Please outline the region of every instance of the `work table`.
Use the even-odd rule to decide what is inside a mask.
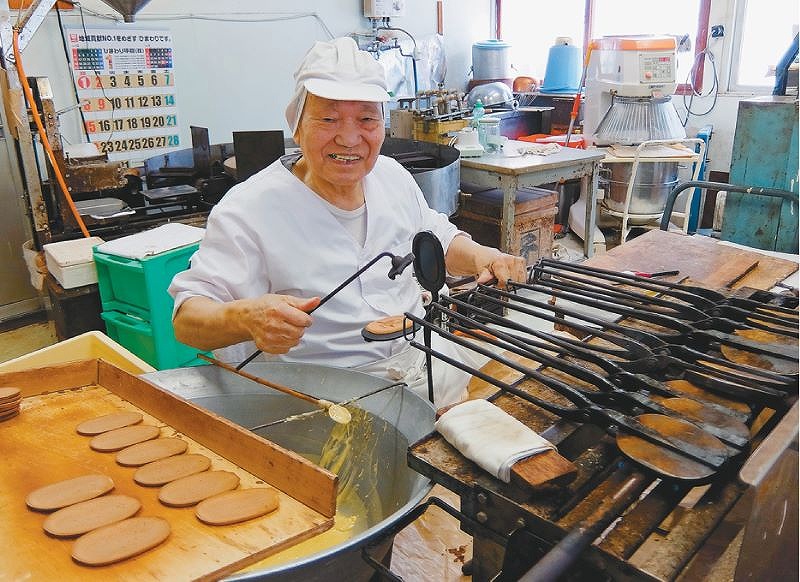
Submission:
[[[514,204],[517,190],[521,187],[534,187],[552,183],[560,184],[568,180],[581,179],[581,193],[587,200],[594,199],[593,195],[597,188],[599,163],[606,155],[600,150],[584,150],[573,148],[562,148],[556,153],[546,155],[518,154],[534,144],[527,142],[510,140],[504,143],[502,153],[490,153],[477,157],[462,157],[460,161],[461,169],[461,181],[491,188],[501,188],[503,192],[503,207],[501,223],[501,250],[508,251],[513,237],[514,217]],[[587,205],[586,224],[596,224],[596,210],[594,205]],[[584,251],[587,258],[594,253],[588,237],[584,238]]]

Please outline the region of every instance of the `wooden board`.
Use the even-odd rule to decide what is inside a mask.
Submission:
[[[89,439],[74,431],[79,422],[119,410],[137,410],[143,413],[145,423],[161,426],[161,436],[186,439],[189,453],[206,454],[212,461],[212,469],[232,471],[241,478],[241,487],[264,486],[265,479],[250,472],[220,454],[226,447],[208,448],[192,436],[211,442],[207,432],[229,437],[234,448],[240,446],[235,429],[251,434],[206,412],[104,362],[93,360],[31,371],[0,374],[0,386],[13,378],[24,394],[19,417],[0,423],[0,456],[5,464],[0,472],[0,502],[3,518],[0,528],[0,546],[5,547],[1,579],[162,580],[217,579],[331,528],[334,521],[281,491],[279,509],[272,514],[238,525],[215,527],[197,521],[193,508],[168,508],[157,500],[159,489],[137,486],[131,478],[136,467],[122,467],[115,462],[113,453],[99,453],[89,449]],[[80,567],[70,557],[73,541],[48,537],[41,528],[47,514],[30,511],[23,500],[31,490],[57,481],[94,472],[104,473],[115,481],[115,492],[135,497],[143,504],[138,516],[159,516],[171,523],[171,535],[160,547],[118,564],[95,568]],[[249,466],[263,465],[261,474],[279,470],[274,464],[264,463],[265,451],[277,454],[266,440],[256,437],[239,455],[250,455]],[[158,406],[162,394],[174,398],[173,407],[178,411],[155,416],[144,405]],[[199,425],[185,431],[163,421],[165,416],[188,423],[198,414],[206,414]],[[114,392],[138,389],[138,407]]]
[[[712,289],[719,289],[735,281],[731,288],[749,287],[756,289],[768,289],[799,269],[797,263],[738,248],[720,244],[710,237],[688,236],[680,233],[652,230],[620,246],[611,249],[608,253],[591,257],[585,264],[606,269],[654,272],[679,269],[679,276],[665,280],[678,280],[688,277],[687,284],[697,284]],[[751,269],[756,260],[758,265]]]
[[[511,468],[511,481],[534,490],[544,487],[557,487],[571,482],[577,474],[577,467],[570,461],[552,449],[517,462]]]

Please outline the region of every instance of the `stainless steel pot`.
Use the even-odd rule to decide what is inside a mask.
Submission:
[[[635,183],[632,192],[628,214],[648,215],[659,214],[664,211],[667,196],[678,182],[678,162],[647,162],[638,164]],[[632,171],[633,163],[614,163],[608,165],[607,170],[611,170],[607,177],[601,177],[600,184],[605,187],[606,193],[603,203],[609,210],[622,213],[625,211],[625,201]]]
[[[370,478],[359,491],[371,491],[371,498],[364,501],[370,508],[366,528],[340,544],[274,567],[248,572],[234,578],[242,580],[263,580],[272,579],[305,581],[342,579],[367,581],[375,571],[365,563],[360,553],[366,545],[382,540],[373,551],[378,560],[391,549],[392,537],[384,532],[419,503],[432,487],[431,482],[406,466],[407,446],[433,431],[434,411],[430,403],[405,388],[396,386],[357,401],[358,407],[370,413],[374,429],[369,436],[378,464],[375,481],[369,471],[361,471],[359,478]],[[314,409],[309,403],[268,389],[212,365],[155,372],[144,376],[150,381],[240,425],[249,428]],[[254,362],[247,367],[250,373],[303,391],[317,397],[337,401],[347,400],[391,384],[385,379],[354,371],[304,364]],[[332,428],[332,422],[322,413],[306,419],[285,423],[255,432],[316,462]]]
[[[457,209],[460,187],[460,175],[459,152],[456,148],[431,142],[386,137],[381,150],[381,154],[394,158],[410,172],[419,186],[430,207],[449,216],[455,213]]]

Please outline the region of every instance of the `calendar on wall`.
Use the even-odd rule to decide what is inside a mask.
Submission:
[[[171,32],[167,30],[125,28],[68,28],[65,33],[70,55],[70,63],[83,113],[86,131],[91,141],[112,160],[127,160],[135,162],[181,147],[179,133]]]

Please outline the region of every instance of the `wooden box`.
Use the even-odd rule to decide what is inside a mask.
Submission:
[[[412,136],[414,140],[432,142],[444,145],[448,145],[452,139],[451,133],[455,133],[467,125],[468,121],[465,119],[442,121],[434,121],[415,118],[413,127]]]
[[[45,279],[45,287],[49,296],[52,309],[51,316],[55,324],[56,335],[59,341],[68,339],[89,331],[98,331],[105,332],[106,328],[103,320],[100,315],[101,311],[101,303],[98,285],[94,284],[68,289],[63,288],[52,274],[48,273]]]
[[[0,506],[4,511],[0,526],[0,544],[4,549],[1,580],[206,580],[219,578],[329,529],[333,525],[337,477],[303,458],[177,396],[101,360],[94,359],[0,374],[0,386],[16,386],[22,390],[21,412],[16,417],[0,422],[0,448],[4,467],[0,472]],[[78,434],[75,429],[79,422],[121,410],[134,410],[143,413],[144,423],[160,427],[162,437],[179,437],[188,442],[188,452],[203,454],[212,460],[211,469],[235,472],[239,476],[242,489],[270,485],[279,490],[280,506],[275,512],[252,520],[228,526],[209,526],[196,519],[193,508],[169,508],[158,501],[159,488],[138,486],[131,478],[136,468],[117,465],[114,453],[99,453],[89,448],[89,438]],[[107,566],[85,567],[70,559],[74,539],[49,537],[41,527],[47,514],[29,510],[24,500],[31,491],[55,482],[92,473],[103,473],[115,482],[114,492],[130,495],[142,503],[138,516],[160,516],[170,524],[171,535],[160,545],[138,556]]]
[[[515,201],[514,232],[510,248],[502,250],[511,254],[523,256],[529,266],[542,257],[551,257],[552,251],[554,218],[557,212],[558,193],[554,191],[530,187],[517,189]],[[452,219],[455,225],[471,235],[477,243],[500,248],[503,193],[501,189],[484,189],[461,183],[462,196],[458,214]]]

